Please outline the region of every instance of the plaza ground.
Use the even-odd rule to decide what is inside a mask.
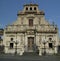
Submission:
[[[60,61],[60,55],[46,55],[42,56],[34,55],[25,55],[21,56],[17,55],[11,55],[7,54],[9,55],[0,55],[0,61]]]

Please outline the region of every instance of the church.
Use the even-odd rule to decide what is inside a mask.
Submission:
[[[26,4],[23,6],[23,10],[18,12],[17,15],[17,20],[11,24],[6,26],[4,29],[3,40],[3,45],[5,46],[4,51],[4,52],[8,54],[8,53],[13,54],[25,55],[24,54],[25,52],[29,53],[27,52],[33,52],[31,53],[36,52],[37,53],[38,51],[38,55],[41,56],[44,54],[49,54],[47,55],[56,54],[58,53],[58,47],[57,49],[59,42],[59,38],[58,29],[56,25],[55,24],[51,24],[45,19],[45,15],[44,11],[40,10],[39,11],[38,4],[34,4],[30,3],[31,4]]]

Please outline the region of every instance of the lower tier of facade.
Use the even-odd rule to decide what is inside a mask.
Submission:
[[[58,42],[59,44],[58,34],[44,34],[46,33],[42,34],[38,33],[32,35],[31,33],[31,35],[27,35],[25,32],[25,34],[21,33],[16,33],[18,34],[4,34],[3,45],[5,46],[4,51],[5,53],[9,53],[14,54],[16,53],[20,55],[23,55],[24,52],[37,52],[40,54],[38,55],[49,54],[57,54],[58,52]]]
[[[23,46],[19,47],[21,48],[16,48],[10,49],[6,47],[5,48],[5,53],[15,54],[22,55],[26,52],[32,52],[33,53],[34,52],[39,53],[40,56],[44,54],[50,55],[55,54],[59,53],[58,52],[58,48],[57,47],[48,49],[49,48],[42,48],[38,47],[32,48],[34,47],[29,47],[27,51],[26,48]],[[26,51],[25,52],[25,50],[26,50]]]

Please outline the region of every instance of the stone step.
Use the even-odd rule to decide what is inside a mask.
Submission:
[[[23,52],[25,53],[22,55],[26,56],[24,55],[29,56],[36,56],[40,55],[36,52]]]

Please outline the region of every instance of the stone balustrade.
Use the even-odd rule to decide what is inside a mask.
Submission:
[[[45,26],[41,25],[43,26],[39,25],[41,26],[36,25],[32,26],[24,25],[18,25],[20,26],[17,25],[15,26],[9,26],[5,28],[5,31],[8,32],[14,32],[14,31],[18,32],[23,31],[21,32],[25,31],[24,32],[27,30],[36,30],[38,32],[57,32],[58,29],[56,29],[58,28],[51,25],[52,26]]]

